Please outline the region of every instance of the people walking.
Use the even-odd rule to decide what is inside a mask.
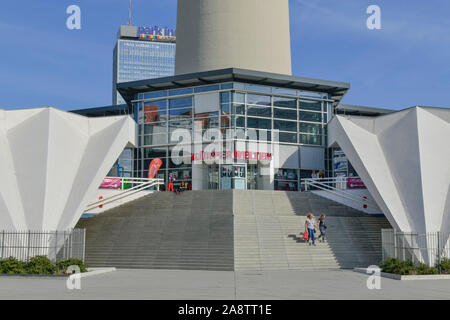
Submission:
[[[319,228],[320,234],[318,238],[319,241],[324,242],[325,242],[326,238],[326,231],[327,227],[325,224],[325,220],[326,216],[327,215],[323,214],[319,217]]]
[[[169,175],[168,191],[169,193],[170,191],[174,192],[174,183],[176,179],[175,178],[171,172]]]
[[[316,223],[313,213],[312,215],[311,213],[307,215],[307,218],[305,222],[305,233],[309,234],[308,235],[308,242],[310,246],[311,244],[315,246],[315,233]]]

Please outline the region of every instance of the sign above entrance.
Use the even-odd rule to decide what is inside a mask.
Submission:
[[[231,159],[250,160],[272,161],[273,157],[272,153],[257,152],[245,151],[237,151],[231,152],[233,151],[213,152],[203,152],[203,151],[196,154],[192,154],[192,161],[215,160]]]

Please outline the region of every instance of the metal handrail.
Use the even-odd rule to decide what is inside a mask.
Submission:
[[[151,179],[151,180],[143,178],[118,178],[121,179],[121,186],[124,182],[126,183],[129,181],[123,181],[123,179],[131,180],[143,182],[129,189],[127,189],[122,192],[103,199],[92,203],[87,206],[86,211],[91,210],[101,205],[105,205],[114,202],[132,195],[145,189],[158,185],[164,185],[164,179]],[[112,177],[107,177],[110,178]]]
[[[308,178],[303,180],[301,183],[305,185],[306,192],[308,190],[308,186],[312,186],[316,188],[347,199],[353,201],[357,202],[364,205],[371,206],[377,208],[378,206],[375,202],[369,199],[365,199],[361,197],[356,196],[343,190],[327,184],[328,183],[345,183],[347,182],[340,179],[342,178]],[[358,177],[351,177],[354,178],[360,178]]]

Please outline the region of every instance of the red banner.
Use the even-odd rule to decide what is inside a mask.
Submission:
[[[157,158],[151,162],[151,163],[149,167],[149,173],[148,177],[149,179],[153,179],[156,175],[158,171],[162,165],[162,163],[161,159]]]
[[[361,179],[362,178],[347,178],[347,189],[366,189],[366,187]]]

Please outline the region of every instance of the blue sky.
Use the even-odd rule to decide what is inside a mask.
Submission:
[[[450,89],[450,0],[434,0],[430,2],[419,0],[290,0],[291,34],[293,75],[352,83],[351,88],[342,103],[399,109],[417,105],[450,107],[448,97]],[[112,90],[112,53],[118,27],[128,22],[128,0],[15,0],[2,3],[0,14],[0,109],[51,106],[67,110],[107,105],[111,104]],[[158,25],[176,27],[176,0],[133,0],[133,25]],[[368,30],[366,26],[366,8],[372,4],[380,5],[382,12],[382,30]],[[66,26],[66,8],[73,4],[80,5],[82,12],[82,30],[68,30]]]

